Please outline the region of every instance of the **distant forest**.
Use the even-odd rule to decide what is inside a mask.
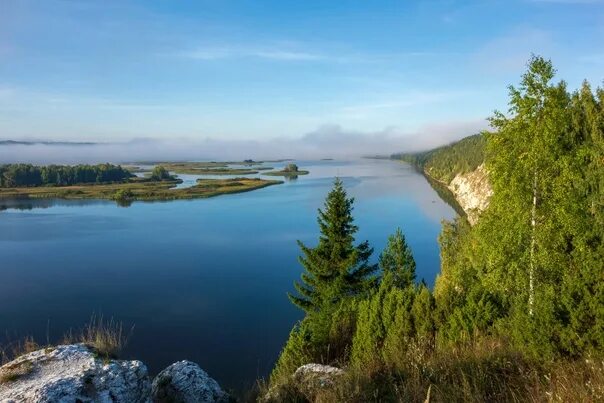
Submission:
[[[72,166],[60,165],[37,166],[30,164],[12,164],[0,165],[0,187],[23,187],[46,186],[65,186],[79,184],[99,183],[122,182],[132,177],[134,175],[120,166],[106,163],[107,164],[89,165],[78,165]]]
[[[485,161],[485,152],[489,134],[483,133],[467,137],[458,142],[431,150],[417,153],[397,153],[392,155],[391,158],[405,161],[418,167],[431,176],[432,178],[445,183],[449,183],[457,174],[469,172],[474,170]]]

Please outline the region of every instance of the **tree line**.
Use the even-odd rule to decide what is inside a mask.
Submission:
[[[400,153],[392,154],[390,158],[402,160],[416,166],[438,181],[449,183],[457,174],[461,174],[475,170],[478,166],[484,162],[487,139],[490,133],[480,133],[465,138],[455,143],[424,152],[414,153]]]
[[[43,186],[47,185],[54,186],[65,186],[78,184],[122,182],[134,176],[130,172],[119,165],[105,163],[96,165],[57,165],[37,166],[30,164],[10,164],[0,165],[0,187],[24,187]]]

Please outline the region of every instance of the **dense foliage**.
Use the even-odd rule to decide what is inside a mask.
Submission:
[[[297,165],[293,163],[288,163],[283,170],[285,172],[298,172],[299,169]]]
[[[437,401],[604,400],[604,204],[604,89],[592,90],[586,82],[579,91],[569,93],[564,82],[553,84],[554,70],[550,61],[534,57],[518,88],[510,87],[510,108],[507,114],[496,112],[491,121],[497,133],[472,137],[461,145],[445,148],[451,159],[434,159],[443,149],[432,152],[422,164],[438,161],[439,169],[471,169],[484,161],[495,192],[488,208],[473,227],[462,217],[444,224],[439,238],[442,268],[433,292],[415,282],[415,261],[400,229],[390,239],[380,258],[380,271],[354,293],[345,285],[349,271],[353,273],[359,261],[353,259],[351,201],[319,213],[322,233],[320,245],[336,245],[327,240],[338,239],[350,253],[333,261],[335,247],[318,252],[304,247],[305,283],[315,286],[309,290],[298,287],[307,298],[295,301],[308,313],[291,334],[270,379],[273,386],[286,385],[296,399],[323,401],[423,401],[431,384]],[[293,388],[291,375],[299,365],[316,362],[347,367],[347,373],[328,390],[311,391]],[[331,206],[335,199],[347,200],[339,181],[325,204]],[[313,300],[328,288],[329,310]],[[477,153],[464,157],[461,150],[473,150]],[[321,329],[322,337],[316,338],[316,329]],[[443,171],[441,178],[451,176]]]
[[[377,266],[367,263],[373,251],[367,241],[354,245],[354,235],[358,229],[352,218],[353,198],[348,198],[341,181],[336,179],[333,190],[328,194],[323,211],[319,209],[318,222],[321,234],[318,245],[312,248],[298,242],[303,254],[299,260],[305,270],[302,276],[302,281],[294,284],[299,295],[288,295],[291,301],[306,312],[308,319],[308,324],[312,326],[312,336],[314,341],[320,344],[328,341],[330,330],[333,324],[333,317],[343,300],[363,294],[373,286],[376,279],[370,275],[376,271]]]
[[[390,157],[394,159],[399,159],[414,165],[421,169],[433,178],[441,182],[448,183],[458,174],[462,174],[474,170],[484,162],[486,144],[489,136],[488,132],[467,137],[455,143],[424,152],[414,153],[402,153],[394,154]]]
[[[552,85],[554,70],[550,62],[536,57],[531,63],[518,88],[510,88],[510,109],[507,115],[497,112],[491,121],[498,132],[488,139],[486,160],[494,192],[490,205],[475,227],[470,230],[461,223],[448,224],[442,234],[442,272],[435,289],[445,312],[447,332],[463,336],[451,318],[480,310],[484,320],[464,330],[465,337],[471,337],[473,332],[501,333],[511,338],[519,348],[531,354],[550,357],[575,356],[602,352],[604,345],[604,215],[604,91],[598,89],[595,95],[586,82],[578,92],[569,93],[564,82]]]
[[[159,181],[166,180],[170,180],[174,179],[174,178],[164,166],[160,165],[156,165],[153,169],[151,173],[150,178],[153,180]]]
[[[77,165],[73,166],[61,165],[36,166],[29,164],[8,164],[6,165],[0,165],[0,187],[26,187],[47,185],[64,186],[79,184],[96,183],[122,182],[133,176],[130,172],[117,165],[108,164],[88,165]]]

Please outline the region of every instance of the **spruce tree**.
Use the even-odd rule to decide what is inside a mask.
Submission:
[[[405,237],[400,228],[397,228],[396,232],[388,238],[388,242],[386,247],[380,256],[379,261],[379,265],[382,270],[384,275],[388,273],[392,273],[393,285],[401,288],[405,288],[415,283],[416,275],[416,264],[409,246],[407,245]]]
[[[304,268],[301,278],[303,281],[294,283],[299,295],[288,294],[290,300],[308,314],[323,311],[329,311],[333,307],[343,298],[360,294],[376,284],[376,279],[372,274],[377,270],[377,265],[368,263],[373,250],[366,241],[354,246],[355,234],[358,230],[352,215],[354,199],[348,198],[341,179],[335,179],[333,188],[329,193],[325,201],[323,210],[318,209],[318,222],[321,233],[318,244],[315,248],[309,247],[298,241],[303,255],[298,259]]]

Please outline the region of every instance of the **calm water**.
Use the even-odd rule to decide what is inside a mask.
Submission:
[[[350,194],[356,198],[355,216],[360,229],[357,240],[368,239],[378,252],[382,249],[388,236],[399,225],[406,234],[417,261],[418,277],[432,284],[439,267],[437,239],[441,220],[453,218],[455,212],[439,198],[423,177],[405,165],[391,161],[362,160],[349,162],[297,162],[302,169],[309,169],[311,174],[283,184],[247,193],[199,200],[146,203],[136,202],[126,209],[108,201],[76,201],[0,202],[9,208],[0,212],[0,333],[11,339],[31,335],[41,341],[55,341],[69,329],[81,327],[95,313],[121,320],[126,328],[135,326],[124,356],[143,360],[153,374],[176,360],[188,359],[198,363],[224,386],[237,388],[251,384],[257,377],[267,375],[294,323],[301,318],[301,313],[289,303],[286,293],[300,274],[297,240],[313,245],[317,238],[316,209],[321,206],[335,176],[342,177]]]

